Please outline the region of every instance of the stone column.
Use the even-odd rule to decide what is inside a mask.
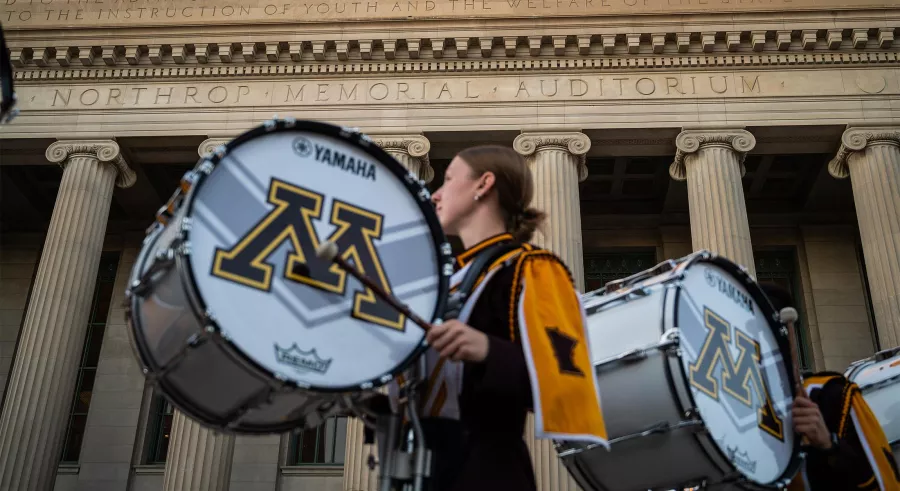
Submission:
[[[370,454],[378,460],[377,445],[364,445],[364,424],[357,418],[348,418],[347,427],[343,479],[343,491],[373,491],[377,490],[378,474],[378,467],[374,470],[369,468],[368,461]],[[369,136],[373,142],[397,160],[407,169],[414,174],[421,180],[427,183],[433,179],[434,171],[429,162],[430,141],[421,134],[377,134]]]
[[[234,447],[234,435],[220,433],[205,427],[187,417],[183,413],[176,409],[173,416],[170,444],[168,450],[164,478],[164,491],[228,491]]]
[[[136,175],[123,160],[117,142],[110,140],[83,140],[79,141],[58,141],[47,147],[46,158],[64,168],[60,186],[48,230],[8,385],[8,391],[0,422],[0,490],[51,491],[54,486],[83,346],[114,186],[129,187],[135,183]]]
[[[532,173],[535,186],[535,195],[532,205],[548,214],[547,220],[533,240],[535,244],[552,251],[564,261],[571,271],[579,291],[584,291],[583,251],[579,188],[579,182],[587,178],[586,155],[591,145],[590,138],[579,132],[523,132],[513,141],[513,148],[524,157]],[[563,491],[580,489],[558,457],[551,440],[535,440],[533,415],[529,413],[525,438],[531,451],[538,491]]]
[[[676,138],[677,154],[668,171],[673,179],[687,181],[690,213],[692,244],[694,250],[706,249],[729,259],[745,268],[751,276],[755,277],[755,266],[741,178],[746,171],[743,164],[746,153],[754,148],[756,141],[752,134],[740,128],[684,130]]]
[[[567,265],[574,276],[576,285],[581,292],[584,288],[583,251],[579,188],[579,182],[587,178],[587,168],[585,164],[585,156],[590,147],[590,140],[585,134],[574,132],[549,132],[533,133],[523,132],[513,141],[513,148],[525,157],[533,176],[535,191],[533,206],[547,213],[548,218],[535,237],[534,242],[558,255]]]
[[[878,334],[883,349],[900,345],[900,127],[849,127],[843,134],[841,146],[836,156],[828,165],[829,174],[837,178],[850,178],[853,192]]]
[[[420,179],[427,183],[431,182],[434,176],[434,171],[430,164],[428,154],[430,147],[430,141],[420,134],[384,134],[380,135],[371,135],[372,140],[398,161],[406,168],[417,175]]]
[[[229,487],[235,436],[218,432],[206,427],[187,417],[179,409],[174,410],[170,442],[167,454],[163,490],[168,491],[227,491]],[[198,149],[199,156],[204,157],[218,146],[228,142],[228,138],[210,138],[201,143]]]

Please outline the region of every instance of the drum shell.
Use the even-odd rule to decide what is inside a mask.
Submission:
[[[879,360],[877,355],[857,362],[851,365],[845,373],[846,377],[860,387],[863,396],[870,408],[881,425],[890,444],[896,460],[900,463],[900,347],[883,352],[887,357]]]
[[[567,458],[567,465],[575,470],[584,489],[609,490],[618,491],[656,489],[678,483],[692,483],[699,479],[720,480],[725,472],[713,465],[690,430],[682,429],[613,443],[611,452],[598,448]],[[611,440],[643,431],[660,422],[674,424],[686,418],[679,400],[687,396],[683,384],[681,370],[677,357],[658,350],[651,350],[645,359],[631,363],[614,364],[596,374],[600,392],[604,417]],[[675,293],[675,287],[657,286],[645,296],[611,302],[601,306],[586,305],[592,362],[595,366],[604,359],[657,343],[671,322],[665,312]],[[591,315],[604,311],[602,318]]]
[[[779,354],[789,350],[786,334],[773,320],[778,316],[754,280],[735,264],[702,250],[678,261],[669,261],[617,283],[619,289],[584,295],[592,362],[605,367],[596,373],[611,452],[596,448],[585,450],[583,443],[556,442],[566,466],[585,490],[621,491],[682,489],[705,484],[716,489],[780,489],[794,476],[803,459],[792,432],[768,440],[749,416],[760,407],[730,395],[724,398],[704,395],[689,380],[687,369],[698,361],[701,345],[722,342],[711,334],[714,327],[706,315],[725,315],[725,346],[718,345],[707,359],[723,370],[741,370],[745,377],[760,377],[786,428],[791,428],[789,405],[794,397],[790,361]],[[726,362],[720,349],[728,349],[732,356],[747,349],[727,343],[739,337],[738,330],[765,358],[756,374],[735,358]],[[734,457],[757,473],[757,463],[762,462],[760,473],[775,481],[765,485],[738,471]],[[781,449],[768,460],[757,460],[771,443]]]
[[[242,291],[209,289],[209,246],[234,234],[246,233],[271,207],[272,182],[298,182],[293,195],[314,196],[334,211],[338,205],[368,220],[379,217],[366,231],[384,231],[396,241],[418,237],[430,247],[419,247],[419,258],[428,258],[427,267],[404,278],[406,290],[429,296],[428,318],[433,322],[443,311],[454,258],[439,223],[425,185],[386,152],[356,130],[313,121],[271,120],[246,132],[202,158],[194,169],[184,176],[181,187],[158,214],[132,271],[126,314],[133,345],[146,377],[165,398],[189,417],[206,426],[237,433],[266,434],[316,426],[332,415],[365,415],[367,401],[378,396],[378,389],[415,362],[427,347],[423,340],[405,340],[399,348],[387,341],[378,353],[389,360],[385,365],[347,383],[322,383],[296,373],[324,373],[319,366],[303,365],[321,361],[313,345],[311,355],[297,344],[294,330],[283,327],[305,322],[287,308],[282,318],[261,320],[254,310],[263,308]],[[398,206],[396,200],[375,211],[366,209],[373,201],[354,204],[354,197],[321,192],[336,181],[328,176],[347,173],[373,180],[376,166],[380,180],[410,202],[413,208]],[[247,347],[279,330],[290,333],[281,351]],[[219,236],[220,216],[240,217],[244,231],[230,230]],[[332,314],[330,298],[316,306],[320,320]],[[343,221],[330,212],[315,221],[334,225]],[[415,298],[393,291],[415,311]],[[306,239],[315,246],[321,238],[316,227]],[[345,346],[332,335],[328,340],[339,353]],[[403,255],[400,268],[409,273],[409,255]],[[421,331],[410,328],[408,338],[425,338]],[[153,265],[162,265],[151,277],[144,274]],[[282,357],[291,368],[279,372]],[[227,174],[231,187],[220,185]],[[343,194],[358,188],[341,186]],[[360,366],[354,357],[346,366]]]
[[[145,295],[131,294],[127,316],[133,346],[146,374],[174,406],[198,422],[217,429],[249,434],[278,433],[305,426],[313,426],[337,410],[338,394],[319,394],[285,386],[273,386],[271,377],[248,362],[222,338],[207,331],[191,278],[186,255],[176,250],[184,218],[183,208],[164,226],[149,235],[132,271],[131,284],[135,284],[159,254],[166,255],[171,251],[173,262],[152,276],[152,289]],[[256,406],[244,414],[239,423],[234,423],[235,415],[248,405]]]

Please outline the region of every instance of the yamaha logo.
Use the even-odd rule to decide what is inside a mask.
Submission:
[[[304,158],[308,157],[312,154],[313,150],[313,144],[306,138],[301,136],[294,139],[292,146],[295,153],[299,156]]]
[[[709,286],[728,298],[745,310],[752,313],[754,311],[752,298],[748,295],[742,292],[741,289],[730,281],[717,274],[711,270],[707,269],[704,273],[705,280]]]

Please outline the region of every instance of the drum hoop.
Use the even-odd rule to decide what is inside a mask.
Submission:
[[[679,267],[680,271],[678,275],[679,283],[686,270],[695,264],[705,262],[718,266],[731,274],[741,282],[760,309],[775,338],[781,353],[790,353],[789,339],[782,331],[778,322],[779,317],[772,304],[765,296],[757,281],[742,268],[726,258],[707,251],[700,251],[688,257]],[[795,431],[795,443],[791,450],[791,455],[785,470],[771,484],[763,484],[750,480],[746,476],[741,480],[742,484],[762,489],[779,489],[793,478],[799,470],[804,460],[804,454],[800,451],[799,438]],[[714,448],[720,458],[732,465],[734,471],[737,470],[714,439],[699,432],[693,434],[705,452],[708,446]],[[797,382],[793,378],[793,361],[788,357],[783,356],[791,398],[797,397],[795,389]],[[690,407],[697,408],[696,401],[691,391],[683,365],[679,359],[678,365]],[[684,288],[676,288],[671,321],[674,325],[678,311],[678,300]],[[702,421],[703,417],[702,411],[699,416]],[[701,440],[705,440],[709,445],[705,445]]]
[[[209,173],[201,171],[185,197],[182,204],[185,209],[184,218],[190,217],[198,190],[220,162],[236,148],[251,140],[270,133],[304,131],[334,138],[357,148],[389,169],[407,189],[418,205],[423,214],[435,246],[436,259],[439,267],[437,301],[430,319],[433,323],[441,318],[446,307],[449,290],[449,278],[454,260],[451,247],[430,202],[430,194],[424,184],[389,154],[357,130],[318,121],[286,119],[272,119],[239,135],[197,162],[196,169],[208,162],[214,167]],[[222,340],[221,347],[236,359],[286,386],[319,393],[336,393],[367,390],[385,385],[405,370],[428,349],[424,334],[421,340],[408,356],[389,371],[361,383],[335,387],[324,387],[311,384],[299,384],[261,365],[247,355],[233,341],[222,336],[214,336]],[[185,257],[180,270],[189,301],[195,302],[195,314],[202,318],[208,307],[201,293],[189,260]],[[214,318],[208,322],[219,335],[222,331],[219,322]],[[184,232],[184,243],[190,243],[191,230],[189,226]]]

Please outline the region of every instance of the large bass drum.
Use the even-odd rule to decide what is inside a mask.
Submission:
[[[896,461],[900,463],[900,346],[882,351],[870,357],[853,363],[845,372],[845,377],[859,386],[864,398],[882,427],[892,449]]]
[[[317,122],[274,120],[241,135],[202,159],[185,178],[150,230],[132,273],[127,316],[134,346],[145,373],[168,400],[189,417],[209,427],[237,433],[277,433],[318,424],[330,415],[357,413],[369,397],[420,357],[425,350],[424,331],[335,265],[316,257],[316,249],[325,239],[336,243],[341,255],[424,318],[434,321],[443,312],[453,258],[423,183],[364,135],[357,131]]]
[[[574,442],[556,442],[557,450],[570,472],[586,491],[623,491],[703,488],[716,489],[779,489],[787,485],[802,463],[789,411],[795,392],[788,337],[775,311],[755,281],[743,269],[725,259],[702,250],[677,261],[669,261],[583,296],[589,330],[590,350],[603,403],[603,410],[610,440],[610,450]]]

